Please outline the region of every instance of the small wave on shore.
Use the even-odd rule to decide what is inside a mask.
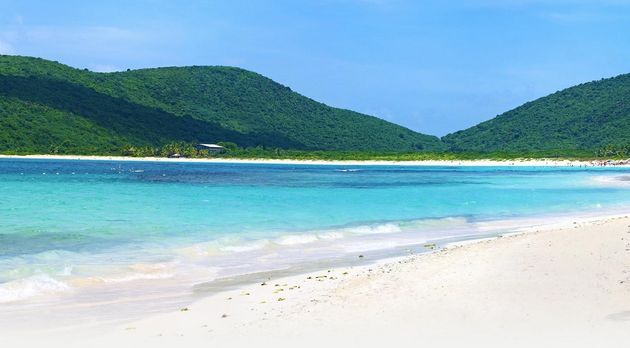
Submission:
[[[595,183],[601,186],[620,187],[626,187],[630,188],[630,175],[609,175],[605,176],[596,176],[592,179]]]
[[[67,292],[98,291],[104,287],[103,299],[110,295],[104,292],[126,289],[133,294],[143,288],[176,287],[184,290],[200,280],[207,281],[218,278],[290,268],[297,265],[314,264],[326,260],[356,259],[356,255],[365,253],[396,254],[415,246],[414,252],[426,252],[434,249],[435,245],[443,242],[507,231],[519,226],[539,223],[517,219],[481,221],[462,216],[364,223],[313,230],[257,233],[247,236],[223,236],[215,239],[190,243],[171,243],[165,240],[155,244],[136,244],[125,246],[100,254],[72,252],[60,250],[49,251],[28,256],[23,255],[4,260],[4,271],[0,276],[0,302],[14,302],[42,295],[62,295]],[[422,247],[428,242],[432,248]]]
[[[157,263],[153,264],[134,264],[127,266],[125,272],[105,277],[99,277],[98,279],[106,283],[120,283],[141,280],[151,280],[172,278],[174,275],[174,264]]]
[[[14,302],[28,299],[36,296],[71,291],[71,287],[65,283],[55,279],[47,275],[41,274],[0,284],[0,303]]]
[[[419,243],[428,238],[437,238],[446,232],[447,235],[469,233],[466,229],[470,222],[465,217],[448,217],[442,218],[398,221],[343,226],[327,229],[284,233],[259,239],[225,238],[195,244],[177,249],[176,253],[185,257],[197,258],[215,257],[227,254],[254,252],[273,251],[277,252],[284,248],[293,248],[310,246],[322,248],[333,246],[340,247],[351,241],[354,249],[360,248],[360,240],[380,240],[387,238],[403,237],[407,242],[413,240]]]

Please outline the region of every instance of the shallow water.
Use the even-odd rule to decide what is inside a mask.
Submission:
[[[303,267],[308,264],[346,260],[354,254],[371,252],[384,255],[426,242],[467,238],[505,231],[542,216],[558,216],[587,211],[591,214],[608,214],[630,207],[628,169],[610,168],[341,166],[321,165],[173,163],[99,161],[0,159],[0,306],[47,305],[54,303],[105,301],[124,296],[131,299],[152,294],[192,294],[196,285],[221,277]]]

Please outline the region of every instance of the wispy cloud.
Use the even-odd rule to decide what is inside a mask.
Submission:
[[[0,54],[4,54],[8,55],[15,54],[15,51],[12,45],[7,42],[6,42],[1,39],[0,40]]]
[[[596,13],[590,12],[562,12],[556,11],[554,12],[543,12],[539,15],[543,18],[553,22],[564,23],[580,23],[589,22],[604,21],[610,19],[612,15],[604,15]]]
[[[13,44],[15,41],[16,37],[16,33],[13,31],[2,31],[4,32],[0,32],[0,54],[16,54],[16,50]]]
[[[89,67],[89,70],[96,72],[105,72],[103,73],[115,72],[124,70],[124,69],[118,66],[107,64],[94,64]]]
[[[0,54],[4,54],[11,55],[16,54],[16,43],[18,43],[19,36],[19,32],[24,22],[24,17],[20,15],[16,15],[8,22],[11,22],[6,25],[0,25]]]
[[[111,60],[124,55],[128,57],[139,54],[145,49],[160,44],[160,37],[169,36],[158,31],[138,30],[112,26],[69,26],[17,25],[6,27],[4,31],[0,31],[0,52],[8,52],[40,56],[44,51],[50,57],[71,55],[88,57],[98,63],[100,69],[104,71]],[[118,68],[109,65],[108,69]],[[102,57],[108,61],[99,61]]]
[[[147,34],[122,28],[101,26],[83,27],[66,27],[44,26],[30,27],[24,31],[24,35],[27,40],[38,41],[48,41],[52,40],[62,43],[79,43],[95,45],[118,43],[126,43],[142,41],[147,38]]]

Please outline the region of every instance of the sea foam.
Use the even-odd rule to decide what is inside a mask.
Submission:
[[[222,251],[233,252],[242,252],[253,251],[263,249],[270,244],[270,241],[266,239],[261,239],[263,240],[258,240],[250,242],[245,242],[240,244],[225,245],[218,248]]]
[[[114,276],[104,277],[100,277],[100,280],[106,283],[119,283],[140,280],[146,280],[167,279],[174,276],[174,264],[157,263],[155,264],[137,264],[129,265],[126,272]]]
[[[630,175],[604,175],[598,176],[593,177],[593,182],[599,185],[604,186],[630,188]]]
[[[60,281],[54,279],[46,275],[37,275],[28,278],[20,279],[0,284],[0,303],[5,303],[18,301],[28,299],[37,296],[57,293],[69,291],[71,288],[66,284]]]

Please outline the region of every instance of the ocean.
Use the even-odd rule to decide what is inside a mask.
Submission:
[[[286,272],[356,262],[384,257],[429,251],[426,243],[440,245],[463,240],[491,236],[518,228],[579,215],[604,215],[628,211],[630,204],[628,169],[613,168],[547,167],[354,166],[336,165],[239,164],[124,161],[0,159],[0,306],[14,310],[26,304],[30,307],[104,302],[123,297],[144,310],[159,310],[159,305],[146,306],[147,293],[157,297],[167,293],[169,300],[160,301],[175,306],[202,293],[215,279],[273,272]]]

